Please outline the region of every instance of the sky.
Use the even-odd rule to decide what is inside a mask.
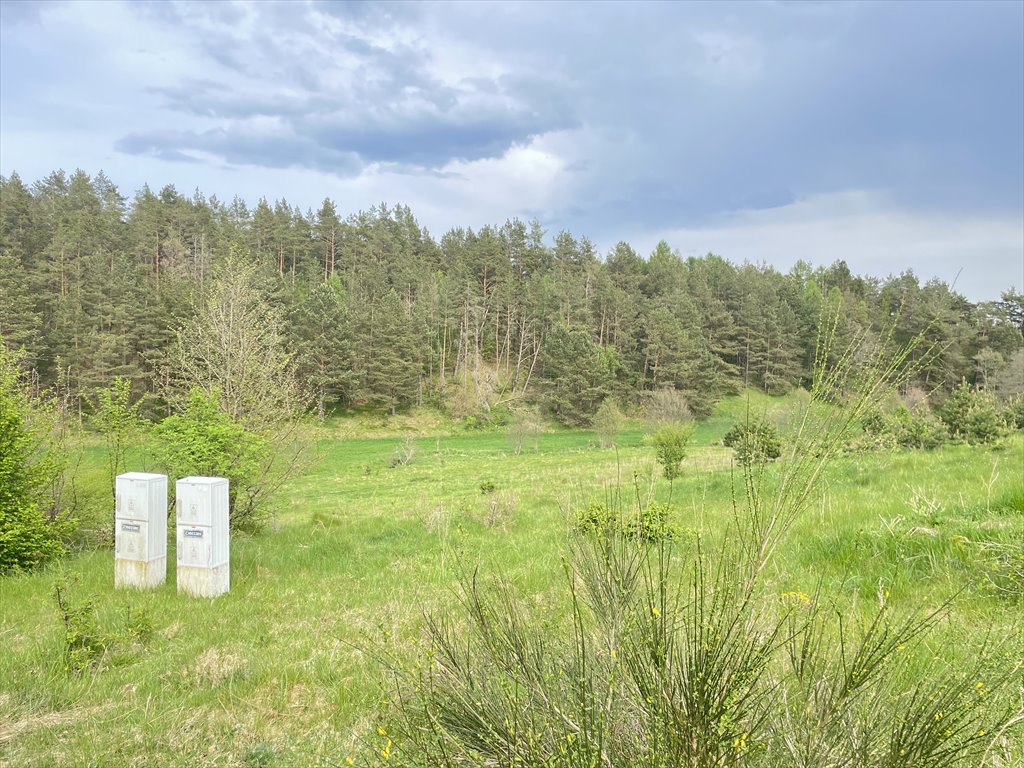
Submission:
[[[1024,290],[1024,2],[574,3],[157,2],[0,0],[0,172],[32,183],[59,168],[104,171],[128,197],[145,184],[256,202],[261,197],[316,209],[326,196],[346,215],[382,202],[407,205],[436,238],[452,227],[500,224],[509,218],[538,219],[551,238],[563,228],[588,237],[605,253],[623,239],[645,255],[663,238],[684,257],[714,252],[736,262],[768,263],[785,272],[799,259],[821,266],[843,258],[855,272],[883,277],[911,269],[923,280],[938,277],[972,300],[993,299],[1012,286]]]

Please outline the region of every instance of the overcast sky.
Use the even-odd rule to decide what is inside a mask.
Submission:
[[[561,228],[590,237],[604,253],[622,238],[645,254],[663,237],[684,256],[712,251],[735,261],[767,262],[785,271],[799,258],[821,265],[844,258],[854,271],[881,276],[911,268],[923,279],[938,276],[972,299],[994,298],[1011,285],[1024,289],[1024,2],[751,3],[317,3],[291,2],[125,3],[1,1],[0,16],[0,173],[34,181],[58,168],[103,171],[130,197],[144,183],[249,200],[285,198],[305,209],[331,196],[345,214],[382,202],[407,204],[436,237],[452,226],[480,226],[514,217],[539,219],[552,237]]]

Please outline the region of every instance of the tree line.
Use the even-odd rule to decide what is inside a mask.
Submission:
[[[838,311],[840,337],[892,329],[897,344],[923,334],[933,352],[921,365],[916,383],[940,399],[963,382],[1015,396],[1024,386],[1024,295],[1008,288],[998,301],[971,303],[941,280],[922,282],[910,271],[884,278],[854,275],[843,261],[815,268],[801,261],[785,275],[768,265],[734,264],[716,255],[683,258],[663,241],[645,258],[624,241],[602,255],[588,239],[563,230],[551,238],[537,221],[510,220],[499,226],[454,228],[435,240],[406,206],[381,205],[345,216],[329,198],[315,211],[261,199],[252,210],[238,196],[229,202],[165,187],[156,193],[146,186],[128,200],[102,172],[92,176],[80,170],[69,175],[60,170],[28,186],[16,173],[0,180],[0,336],[30,370],[33,386],[54,392],[72,408],[89,409],[93,392],[125,378],[155,416],[166,414],[182,328],[208,307],[208,298],[229,269],[250,273],[261,305],[271,310],[280,352],[321,415],[336,407],[364,406],[390,410],[423,403],[441,404],[458,416],[485,416],[518,399],[539,403],[551,417],[568,424],[586,424],[608,396],[627,406],[660,389],[681,391],[695,416],[707,414],[718,398],[746,386],[780,394],[809,382],[823,309]]]

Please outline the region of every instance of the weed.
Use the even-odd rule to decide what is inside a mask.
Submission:
[[[499,527],[503,529],[507,528],[514,515],[518,499],[513,493],[490,493],[487,501],[484,519],[484,523],[487,528]]]
[[[62,654],[64,671],[71,673],[81,673],[99,664],[107,650],[113,643],[115,638],[100,629],[96,616],[95,601],[91,598],[79,600],[72,596],[73,580],[64,576],[53,585],[53,594],[63,623]]]
[[[416,452],[416,442],[414,436],[406,436],[395,448],[389,463],[389,468],[394,468],[407,465],[411,462]]]

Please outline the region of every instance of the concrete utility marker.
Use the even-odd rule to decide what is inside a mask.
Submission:
[[[166,475],[137,472],[130,472],[115,477],[115,588],[131,587],[141,589],[155,587],[165,583],[167,566],[167,479]]]
[[[177,592],[202,597],[215,597],[230,591],[229,556],[229,482],[227,478],[205,477],[185,477],[176,482],[177,552]]]

